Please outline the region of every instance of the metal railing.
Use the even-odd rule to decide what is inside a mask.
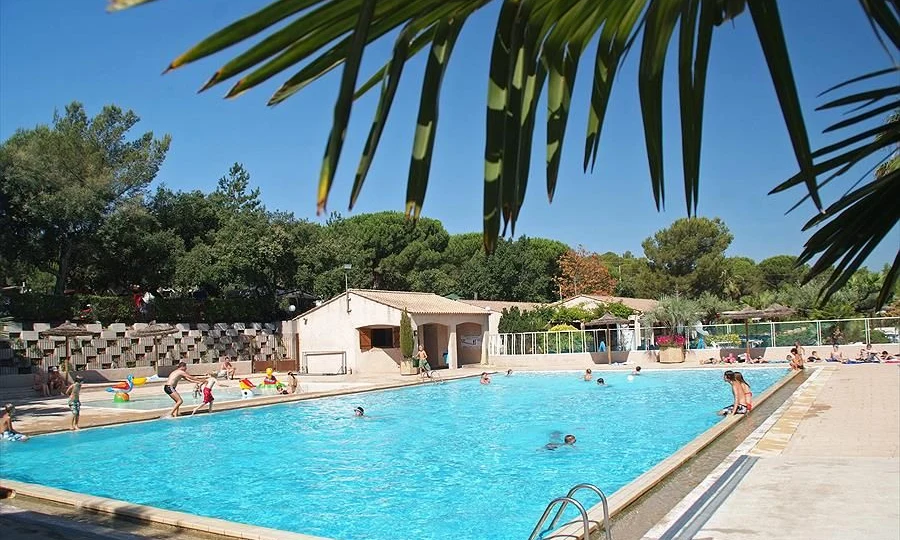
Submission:
[[[743,348],[747,346],[756,347],[790,346],[798,342],[803,346],[891,344],[900,343],[900,317],[864,318],[793,321],[782,322],[764,321],[701,325],[684,327],[679,333],[687,337],[689,348]],[[534,332],[491,334],[488,338],[488,355],[530,355],[539,354],[596,353],[608,350],[648,350],[656,348],[655,337],[669,333],[668,328],[624,325],[617,328],[551,332]]]

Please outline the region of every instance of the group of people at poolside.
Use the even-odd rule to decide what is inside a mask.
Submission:
[[[804,369],[806,362],[838,362],[847,364],[862,363],[900,363],[900,360],[884,349],[880,354],[872,348],[872,344],[860,349],[856,358],[845,358],[838,344],[832,345],[832,350],[828,356],[823,358],[814,350],[807,357],[804,347],[796,341],[783,361],[772,361],[766,360],[761,357],[751,357],[748,361],[746,353],[735,356],[733,352],[719,359],[712,357],[700,363],[705,364],[717,364],[722,363],[727,364],[746,363],[750,364],[780,362],[790,364],[791,369],[797,370]]]
[[[42,397],[47,397],[64,394],[67,387],[66,380],[60,372],[58,366],[50,366],[46,375],[41,369],[33,374],[33,389]]]
[[[169,375],[162,390],[174,401],[174,405],[168,417],[177,417],[184,401],[177,389],[178,383],[182,380],[186,380],[195,384],[194,395],[198,400],[202,395],[202,401],[191,411],[191,416],[206,405],[207,412],[211,413],[215,399],[213,389],[217,383],[217,376],[225,376],[233,380],[234,373],[223,369],[218,372],[208,372],[205,378],[196,377],[187,373],[187,366],[186,362],[180,362],[176,368]],[[292,371],[287,373],[290,378],[288,387],[282,390],[281,394],[292,394],[297,392],[299,384],[296,375]],[[230,364],[227,360],[225,363]]]

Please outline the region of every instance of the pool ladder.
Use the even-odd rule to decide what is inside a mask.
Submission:
[[[603,492],[593,484],[581,483],[572,487],[565,496],[556,498],[549,503],[540,519],[527,540],[535,540],[542,538],[542,534],[554,530],[562,516],[567,505],[572,504],[578,509],[584,529],[584,540],[590,540],[590,521],[584,506],[573,496],[580,490],[590,490],[599,496],[602,504],[603,514],[603,525],[606,540],[612,540],[607,498]],[[542,531],[543,526],[553,509],[559,503],[559,508],[547,528]]]

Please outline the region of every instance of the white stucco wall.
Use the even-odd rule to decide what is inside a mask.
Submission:
[[[299,333],[300,352],[346,351],[348,368],[355,373],[395,372],[399,370],[400,349],[382,349],[375,347],[368,351],[360,351],[358,327],[396,327],[400,325],[401,311],[355,294],[350,291],[349,311],[346,296],[342,295],[284,325],[285,332]],[[455,315],[451,314],[410,314],[413,329],[417,330],[418,326],[428,324],[439,324],[447,326],[449,331],[448,350],[451,358],[459,358],[456,325],[467,322],[481,324],[482,332],[481,358],[486,358],[486,339],[489,329],[489,312],[485,310],[484,314]],[[451,361],[451,366],[456,367],[458,363]]]

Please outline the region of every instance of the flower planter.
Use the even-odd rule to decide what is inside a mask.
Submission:
[[[400,375],[416,375],[418,370],[417,370],[414,359],[410,358],[408,359],[401,359],[400,364]]]
[[[683,363],[685,360],[685,352],[683,348],[679,347],[666,347],[660,348],[659,355],[659,362],[664,363]]]

